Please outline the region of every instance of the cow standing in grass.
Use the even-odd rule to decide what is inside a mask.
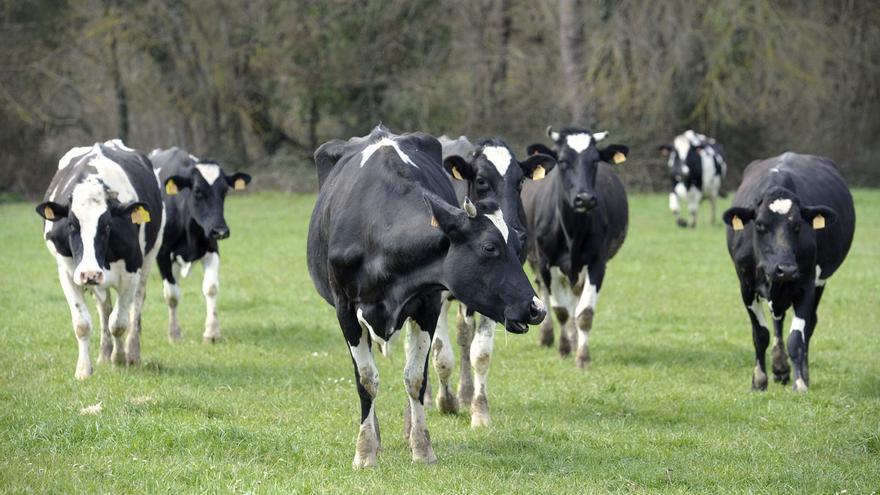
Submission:
[[[700,203],[704,197],[709,200],[711,207],[711,222],[715,224],[717,201],[721,193],[721,183],[726,173],[727,166],[724,160],[722,148],[714,139],[687,129],[687,131],[673,139],[672,145],[662,145],[658,148],[662,154],[668,157],[668,163],[672,184],[672,190],[669,195],[669,207],[676,219],[677,224],[682,227],[695,227]],[[680,216],[680,202],[686,202],[691,218],[687,221]]]
[[[541,153],[550,155],[557,159],[557,166],[541,182],[527,182],[523,190],[523,200],[528,220],[529,243],[528,260],[533,271],[543,299],[547,297],[560,325],[559,353],[564,357],[570,353],[572,344],[577,344],[576,365],[582,369],[590,362],[589,337],[599,293],[604,279],[607,263],[618,251],[625,239],[628,221],[628,204],[623,184],[609,163],[622,163],[629,149],[625,146],[615,144],[599,149],[596,144],[606,137],[606,132],[593,133],[584,128],[568,127],[558,132],[549,127],[546,132],[555,145],[555,151],[539,143],[528,147],[528,154]],[[553,343],[553,327],[551,319],[547,318],[541,328],[540,343],[547,346]]]
[[[723,219],[727,226],[727,246],[739,278],[741,295],[751,322],[756,361],[752,376],[752,389],[766,390],[768,382],[765,363],[766,350],[769,344],[769,334],[761,301],[767,300],[773,321],[775,336],[772,352],[774,380],[784,384],[788,382],[791,370],[782,341],[782,330],[786,311],[791,307],[794,314],[786,347],[794,369],[794,390],[806,392],[809,385],[809,343],[817,322],[817,308],[828,280],[842,264],[848,252],[854,235],[855,215],[852,197],[846,184],[832,161],[826,158],[788,152],[776,157],[753,162],[747,167],[731,208],[724,213]]]
[[[125,146],[119,139],[90,147],[75,147],[62,157],[42,203],[35,208],[44,221],[44,237],[47,247],[56,259],[60,283],[70,309],[73,328],[80,349],[74,377],[81,380],[89,377],[93,371],[89,355],[89,342],[92,325],[85,299],[85,291],[90,288],[96,299],[101,329],[101,346],[98,363],[109,362],[119,365],[140,363],[141,314],[149,272],[158,250],[164,223],[163,207],[159,185],[146,156]],[[110,288],[117,292],[116,305],[111,304]]]
[[[541,180],[555,165],[555,160],[547,155],[535,154],[520,162],[506,143],[498,138],[482,140],[475,145],[462,135],[457,139],[440,138],[443,154],[443,166],[452,178],[459,204],[469,197],[477,201],[492,200],[498,204],[510,231],[508,242],[514,248],[521,262],[525,261],[526,235],[526,218],[519,194],[526,179]],[[447,317],[452,298],[447,295],[444,299],[433,341],[434,364],[440,384],[437,394],[437,406],[442,413],[458,412],[459,402],[470,405],[472,427],[488,426],[490,422],[487,394],[487,379],[491,358],[496,321],[484,316],[477,325],[473,312],[463,304],[459,304],[458,319],[458,343],[461,355],[460,379],[457,399],[451,388],[451,375],[455,364],[449,334]]]
[[[318,293],[334,308],[351,354],[361,406],[360,425],[353,465],[357,468],[375,466],[380,445],[379,429],[374,406],[379,382],[371,348],[372,342],[384,343],[408,321],[408,341],[404,381],[409,400],[410,422],[405,429],[414,462],[436,462],[426,424],[423,402],[427,378],[427,359],[441,307],[441,294],[445,289],[473,309],[503,323],[510,332],[521,333],[544,318],[545,310],[529,285],[513,246],[508,242],[509,230],[497,202],[465,202],[463,210],[455,206],[457,199],[451,182],[441,167],[441,145],[434,137],[420,133],[394,135],[380,125],[366,137],[326,142],[315,153],[320,192],[310,222],[308,241],[308,268]]]
[[[180,280],[188,276],[193,263],[201,260],[204,266],[202,289],[206,302],[206,318],[203,338],[204,342],[216,342],[220,337],[220,324],[217,315],[217,301],[219,294],[219,277],[220,261],[218,241],[229,237],[230,231],[224,217],[225,197],[229,188],[244,190],[251,179],[250,175],[239,172],[227,175],[219,164],[212,160],[200,160],[186,151],[175,147],[167,150],[156,149],[150,154],[156,173],[164,187],[164,198],[167,220],[158,260],[159,270],[163,280],[164,297],[169,309],[168,337],[173,342],[181,340],[181,331],[177,315],[177,307],[181,299]]]

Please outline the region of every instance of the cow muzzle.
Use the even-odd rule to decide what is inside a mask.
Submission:
[[[585,212],[590,210],[594,208],[597,204],[597,200],[595,196],[591,194],[587,193],[578,193],[575,197],[573,204],[574,210],[581,212]]]
[[[227,239],[230,235],[230,231],[228,227],[224,226],[220,226],[212,229],[209,234],[211,239],[218,240]]]
[[[104,275],[103,271],[79,271],[77,278],[77,283],[80,285],[84,285],[95,286],[100,285],[104,283]]]
[[[509,308],[505,313],[505,326],[506,330],[512,333],[518,334],[527,333],[529,324],[534,325],[541,323],[546,315],[546,308],[543,302],[535,296],[527,305],[516,308]]]
[[[799,272],[797,264],[793,263],[779,263],[774,269],[772,275],[772,280],[775,282],[787,282],[795,280],[799,278]]]

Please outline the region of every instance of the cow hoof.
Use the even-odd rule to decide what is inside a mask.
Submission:
[[[560,342],[558,350],[560,357],[564,358],[568,357],[571,353],[571,347],[569,341],[566,339],[560,339]]]
[[[808,390],[808,385],[803,379],[799,378],[794,382],[793,389],[795,392],[802,393],[806,393]]]
[[[208,344],[213,344],[218,343],[221,339],[222,338],[218,335],[213,335],[215,336],[203,336],[203,343]]]
[[[491,421],[489,413],[487,397],[484,395],[478,395],[474,400],[471,406],[471,428],[481,428],[490,426]]]
[[[773,376],[774,382],[779,383],[782,385],[786,385],[790,380],[790,372],[786,371],[783,373],[778,373],[774,369]]]
[[[377,455],[360,457],[356,455],[351,466],[355,469],[376,468],[378,467],[377,459]]]
[[[680,227],[685,228],[688,226],[687,222],[683,219],[679,219],[681,218],[677,219],[676,224]]]
[[[553,330],[552,325],[547,326],[543,325],[540,327],[539,340],[539,345],[545,347],[552,347],[554,341]],[[548,314],[545,318],[551,318]]]
[[[86,366],[80,367],[78,366],[75,372],[75,379],[81,381],[88,379],[93,373],[92,366]]]
[[[437,464],[437,459],[429,440],[425,444],[421,444],[412,448],[412,462],[415,464]]]
[[[121,351],[118,352],[114,351],[111,355],[111,361],[112,365],[117,366],[125,366],[127,363],[127,358],[125,352]]]
[[[140,356],[138,355],[133,355],[129,354],[126,358],[126,364],[129,366],[137,366],[141,364]]]
[[[756,365],[753,371],[752,382],[752,391],[766,391],[768,384],[768,378],[765,372],[761,368]]]
[[[576,360],[576,365],[578,369],[584,370],[589,369],[591,362],[589,351],[583,352],[579,351]]]
[[[459,411],[459,403],[454,394],[444,392],[441,388],[436,397],[437,408],[440,413],[445,414],[457,414]]]
[[[180,342],[182,339],[182,334],[179,328],[175,331],[169,330],[168,339],[170,343],[174,344]]]

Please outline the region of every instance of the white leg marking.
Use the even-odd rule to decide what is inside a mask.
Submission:
[[[678,196],[675,192],[670,192],[669,197],[669,209],[674,213],[678,213],[680,208]]]
[[[219,280],[220,260],[219,253],[208,253],[203,257],[204,273],[202,291],[206,301],[206,312],[205,331],[203,335],[203,340],[207,342],[217,341],[220,337],[220,324],[217,315],[217,301],[219,293]]]
[[[489,414],[487,390],[487,382],[493,347],[494,333],[496,322],[486,317],[482,317],[479,325],[476,330],[470,351],[470,357],[475,370],[474,383],[475,391],[471,406],[471,426],[475,428],[489,426],[491,419]]]
[[[794,317],[791,324],[790,333],[799,332],[803,333],[805,326],[805,320],[796,316]]]
[[[750,312],[754,315],[758,322],[760,326],[764,328],[768,328],[767,325],[763,306],[758,298],[756,298],[749,307]]]
[[[69,306],[74,333],[78,343],[78,358],[75,373],[75,379],[82,380],[88,378],[93,373],[89,355],[89,340],[91,329],[91,321],[84,297],[83,288],[74,283],[68,271],[59,263],[58,270],[60,283],[66,299]]]
[[[413,462],[428,463],[436,462],[427,427],[424,408],[420,395],[424,380],[426,360],[430,349],[430,339],[428,333],[421,330],[415,322],[410,321],[408,332],[408,338],[406,354],[406,363],[404,371],[404,382],[409,398],[411,413],[411,425],[409,438]]]
[[[100,320],[101,335],[100,344],[100,353],[98,359],[98,364],[109,363],[113,345],[109,328],[109,319],[112,309],[112,303],[109,290],[105,288],[95,287],[92,290],[97,303],[97,308]]]
[[[379,376],[368,341],[368,332],[362,327],[360,339],[357,346],[349,346],[352,357],[357,367],[360,384],[374,400],[378,394]],[[353,468],[375,467],[377,463],[377,455],[379,447],[379,438],[375,420],[374,402],[367,417],[360,426],[353,463]]]
[[[125,334],[129,327],[131,319],[133,305],[137,295],[137,291],[140,278],[139,273],[127,273],[123,268],[119,276],[119,284],[117,288],[118,293],[116,303],[109,319],[110,331],[114,341],[114,347],[111,356],[111,361],[115,364],[126,364],[126,359],[124,345],[124,340]]]
[[[180,302],[182,294],[179,284],[180,280],[180,266],[177,262],[172,262],[172,273],[176,283],[171,283],[167,280],[163,280],[163,293],[165,301],[168,307],[169,318],[168,337],[171,342],[175,342],[181,340],[181,330],[177,315],[177,308]]]
[[[448,317],[448,311],[451,304],[444,293],[439,317],[434,335],[433,345],[433,362],[440,384],[437,394],[437,406],[440,412],[446,413],[457,412],[458,408],[451,385],[451,377],[454,366],[454,356],[449,332]]]
[[[558,268],[554,267],[551,270],[550,304],[553,308],[564,308],[569,312],[574,305],[575,297],[568,279]],[[569,316],[574,318],[574,315]]]
[[[695,225],[701,199],[702,199],[702,195],[701,191],[694,186],[688,189],[687,194],[688,208],[691,215],[691,226]]]
[[[822,272],[821,268],[817,263],[816,267],[816,271],[815,286],[818,287],[823,287],[826,283],[827,279],[822,279],[821,276],[821,272]]]

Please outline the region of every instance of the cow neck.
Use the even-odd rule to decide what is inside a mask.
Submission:
[[[394,330],[399,330],[406,318],[413,315],[402,314],[411,301],[436,291],[446,290],[447,284],[443,278],[443,269],[446,253],[445,251],[443,256],[432,262],[422,266],[400,277],[400,282],[391,285],[384,302],[389,309]]]

